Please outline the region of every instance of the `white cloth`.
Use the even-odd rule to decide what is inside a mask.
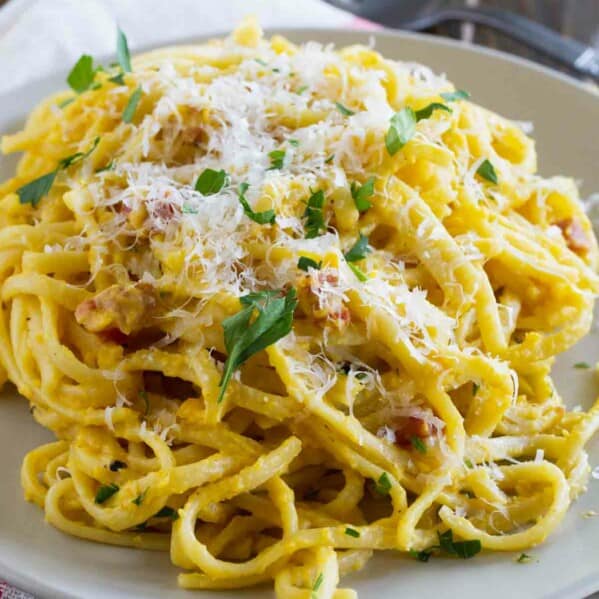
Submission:
[[[230,30],[246,15],[255,15],[263,27],[330,27],[357,27],[361,21],[348,13],[330,6],[319,0],[11,0],[0,12],[0,94],[36,79],[42,78],[56,70],[70,68],[82,53],[102,57],[115,52],[115,32],[117,23],[126,34],[132,51],[152,45],[158,45],[209,33],[221,33]]]

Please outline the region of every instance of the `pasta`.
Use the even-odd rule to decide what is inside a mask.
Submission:
[[[356,592],[339,586],[341,577],[364,566],[375,550],[394,549],[424,561],[437,554],[467,559],[482,550],[521,551],[543,541],[557,526],[573,499],[583,491],[590,471],[584,446],[599,425],[599,402],[587,411],[566,411],[549,375],[554,358],[588,332],[599,283],[597,242],[571,179],[537,175],[534,145],[517,124],[484,109],[425,67],[385,59],[369,47],[353,46],[337,50],[314,43],[297,46],[278,36],[267,41],[252,20],[242,23],[228,38],[201,45],[165,48],[129,59],[125,36],[119,32],[119,65],[98,70],[90,57],[82,57],[69,76],[70,89],[48,98],[33,111],[22,131],[2,138],[3,152],[23,152],[15,177],[2,184],[0,219],[1,294],[0,353],[2,372],[30,402],[34,419],[55,433],[57,441],[32,450],[24,459],[21,476],[26,499],[43,507],[48,522],[66,533],[97,542],[164,551],[182,571],[178,584],[191,589],[233,589],[272,581],[279,597],[349,599]]]

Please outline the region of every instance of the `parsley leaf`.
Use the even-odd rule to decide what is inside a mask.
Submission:
[[[62,109],[63,108],[64,108],[73,102],[74,102],[75,98],[76,97],[69,97],[59,103],[58,104],[57,106]]]
[[[371,251],[368,245],[368,237],[360,233],[359,238],[356,242],[344,256],[347,262],[354,262],[359,261],[365,258],[367,254]]]
[[[55,180],[58,170],[55,170],[40,177],[24,185],[16,190],[21,204],[31,203],[34,207],[38,204],[42,197],[48,194]]]
[[[65,169],[71,166],[80,162],[89,156],[96,148],[100,140],[100,136],[96,136],[94,140],[90,149],[85,152],[77,152],[60,160],[59,163],[58,169]]]
[[[392,487],[391,481],[387,472],[383,472],[379,478],[376,484],[376,490],[379,494],[384,495],[388,495]]]
[[[99,173],[107,171],[113,170],[115,165],[115,161],[113,158],[106,166],[96,169],[95,173]]]
[[[589,363],[585,362],[579,362],[574,364],[574,368],[579,369],[587,369],[591,368],[591,365]]]
[[[165,506],[160,510],[152,517],[157,518],[169,518],[175,522],[179,517],[178,512],[174,509],[168,506]]]
[[[415,449],[420,453],[422,454],[426,454],[427,452],[427,448],[425,444],[420,437],[416,436],[413,436],[410,438],[410,442]]]
[[[425,563],[428,562],[433,553],[431,550],[425,550],[421,551],[409,550],[409,554],[413,557],[417,559],[417,560]]]
[[[472,462],[469,458],[465,458],[467,459],[464,459],[464,464],[465,464],[467,468],[472,469],[474,468],[474,466]]]
[[[344,116],[351,116],[357,113],[356,112],[349,109],[340,103],[335,101],[335,105],[339,112]]]
[[[244,212],[250,219],[259,224],[274,224],[275,220],[275,211],[271,209],[261,212],[254,212],[245,197],[245,193],[249,187],[249,183],[242,183],[239,187],[238,198],[244,210]]]
[[[519,557],[516,559],[517,563],[527,563],[531,561],[532,561],[532,556],[529,555],[525,553],[521,553]]]
[[[321,189],[313,193],[308,200],[303,216],[306,220],[305,224],[306,238],[308,239],[317,237],[320,233],[320,231],[326,229],[324,218],[323,210],[325,199],[324,193]]]
[[[120,27],[117,31],[117,56],[118,62],[123,72],[132,72],[132,69],[130,60],[130,56],[127,39]]]
[[[492,164],[488,159],[484,159],[476,170],[476,174],[485,179],[495,184],[499,183],[498,182],[498,178],[495,170]]]
[[[218,171],[208,168],[199,175],[195,185],[195,190],[206,196],[218,193],[225,185],[227,178],[226,172],[222,169]]]
[[[132,503],[138,506],[140,506],[144,500],[149,488],[150,487],[148,487],[134,499],[133,498]]]
[[[470,98],[471,94],[467,91],[463,90],[456,90],[452,92],[444,92],[439,95],[448,102],[463,100]]]
[[[101,485],[98,490],[95,497],[95,504],[102,504],[119,491],[119,486],[113,483],[106,485]]]
[[[373,204],[367,199],[372,196],[374,192],[375,177],[371,175],[363,185],[359,186],[355,183],[352,182],[351,187],[351,194],[354,201],[355,205],[359,212],[364,212],[369,209]]]
[[[300,87],[299,87],[296,92],[299,96],[300,95],[305,91],[308,89],[308,85],[304,85]]]
[[[435,110],[442,110],[450,113],[452,112],[450,108],[444,104],[436,102],[433,102],[427,106],[415,112],[416,120],[419,121],[425,119],[430,118]]]
[[[124,110],[122,114],[122,119],[124,123],[130,124],[132,120],[142,95],[142,89],[138,86],[132,93]]]
[[[282,169],[285,157],[286,152],[283,150],[272,150],[268,155],[271,160],[271,165],[268,170]]]
[[[253,59],[259,64],[264,67],[268,66],[267,62],[262,59],[258,58]]]
[[[390,120],[390,126],[385,137],[385,142],[388,153],[392,156],[398,152],[412,137],[416,130],[416,115],[412,108],[406,107],[393,115]]]
[[[366,282],[368,279],[367,275],[355,264],[351,263],[348,263],[348,265],[359,281],[364,282]]]
[[[481,544],[479,540],[470,540],[457,542],[453,541],[453,531],[450,529],[443,533],[438,533],[439,543],[439,548],[443,551],[450,555],[454,555],[463,559],[467,559],[472,557],[481,551]]]
[[[249,358],[285,336],[291,331],[294,311],[297,304],[296,290],[291,287],[285,296],[281,298],[282,292],[278,290],[271,290],[247,295],[240,298],[240,302],[245,307],[238,313],[223,320],[224,340],[228,355],[220,383],[218,402],[222,401],[227,386],[234,372]],[[255,311],[259,312],[257,317],[250,323]]]
[[[326,158],[324,162],[327,164],[329,164],[334,160],[335,154],[331,154],[330,156]]]
[[[317,592],[322,584],[324,577],[322,573],[323,572],[319,573],[313,584],[312,588],[312,592],[311,594],[313,599],[317,597]]]
[[[299,140],[293,138],[289,138],[287,141],[289,144],[295,147],[298,147],[300,143]]]
[[[35,207],[44,196],[48,194],[52,186],[59,171],[79,162],[89,156],[95,149],[99,142],[100,138],[96,137],[90,149],[86,152],[78,152],[60,160],[57,167],[54,171],[47,173],[28,183],[22,186],[16,190],[20,203],[23,204],[29,203]]]
[[[360,536],[360,532],[350,527],[347,527],[345,530],[345,534],[352,537],[357,538],[361,537]]]
[[[322,261],[317,262],[309,257],[301,256],[298,261],[298,268],[304,271],[308,271],[309,268],[313,268],[319,271],[322,265]]]
[[[124,462],[120,460],[115,460],[110,463],[109,468],[112,472],[116,472],[120,470],[120,469],[127,468],[127,464]]]
[[[67,82],[74,91],[79,94],[86,91],[92,87],[98,69],[93,67],[93,60],[92,55],[84,54],[77,61],[67,77]]]

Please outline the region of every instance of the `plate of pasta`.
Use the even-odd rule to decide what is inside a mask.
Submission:
[[[417,35],[310,30],[268,35],[251,19],[224,37],[130,54],[125,33],[117,31],[116,60],[83,55],[64,76],[55,76],[0,100],[3,157],[0,196],[0,376],[6,384],[0,402],[0,576],[42,597],[229,597],[333,598],[453,595],[465,597],[579,597],[599,589],[599,446],[592,436],[599,427],[596,368],[599,335],[593,328],[593,304],[599,289],[599,253],[592,222],[592,191],[599,191],[596,136],[599,104],[593,90],[536,66],[499,54]]]

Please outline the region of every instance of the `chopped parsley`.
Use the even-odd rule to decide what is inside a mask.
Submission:
[[[525,553],[521,553],[519,557],[516,559],[517,563],[528,563],[533,560],[532,556],[529,555]]]
[[[498,178],[495,170],[493,165],[488,159],[484,159],[476,170],[476,174],[490,182],[496,184],[498,183]]]
[[[174,509],[168,506],[165,506],[160,510],[152,517],[157,518],[169,518],[173,521],[176,521],[179,517],[178,512]]]
[[[264,67],[268,66],[267,62],[262,59],[258,58],[253,59],[259,64]]]
[[[438,533],[439,544],[433,546],[426,550],[421,551],[409,550],[410,555],[423,562],[427,562],[436,550],[442,553],[463,559],[468,559],[481,552],[481,544],[479,540],[457,541],[453,541],[453,531],[450,529],[443,533]]]
[[[259,224],[274,224],[275,220],[275,211],[271,209],[261,212],[254,212],[245,197],[245,193],[249,187],[249,184],[244,182],[239,187],[238,198],[244,210],[244,212],[250,219]]]
[[[448,112],[452,112],[450,108],[444,104],[436,102],[434,102],[415,112],[416,120],[419,121],[425,119],[430,118],[435,110],[442,110]]]
[[[115,160],[111,159],[109,163],[105,166],[95,170],[96,174],[97,173],[113,170],[115,165]]]
[[[327,164],[329,164],[334,160],[335,154],[331,154],[330,156],[326,158],[324,162]]]
[[[228,356],[225,363],[222,377],[219,384],[220,390],[217,402],[221,402],[228,384],[234,372],[249,358],[287,335],[291,330],[294,311],[297,304],[296,290],[291,287],[284,297],[282,290],[271,290],[248,294],[240,298],[243,309],[234,315],[223,320],[224,341]],[[257,311],[257,316],[250,324],[250,321]]]
[[[385,137],[385,144],[389,155],[394,156],[412,137],[416,130],[416,124],[417,120],[416,115],[412,108],[405,107],[393,115],[390,120],[390,126]]]
[[[296,93],[299,95],[300,95],[305,91],[308,89],[308,85],[304,85],[298,88]]]
[[[67,83],[78,95],[92,88],[94,80],[99,68],[93,66],[93,59],[91,55],[85,54],[80,57],[71,70],[67,78]]]
[[[344,256],[348,263],[359,261],[365,258],[367,254],[371,251],[368,245],[368,237],[360,233],[358,240],[356,242]]]
[[[129,49],[127,39],[120,27],[117,31],[117,59],[120,66],[123,72],[132,72]]]
[[[359,212],[366,212],[372,205],[368,198],[372,196],[374,192],[375,177],[371,175],[363,185],[359,186],[356,183],[352,182],[351,187],[351,194],[354,201],[355,205]]]
[[[472,469],[474,468],[474,466],[472,462],[469,458],[465,458],[467,459],[464,459],[464,464],[465,464],[467,468]]]
[[[142,89],[138,86],[132,93],[129,98],[128,102],[122,114],[122,119],[124,123],[130,124],[132,120],[142,95]]]
[[[44,196],[48,194],[52,186],[59,171],[64,170],[88,157],[96,148],[101,138],[96,137],[93,142],[91,148],[86,152],[78,152],[60,160],[57,167],[54,171],[47,173],[36,179],[22,186],[16,190],[20,203],[23,204],[29,203],[35,207]]]
[[[322,584],[324,577],[322,573],[323,572],[319,573],[312,586],[312,591],[311,595],[312,599],[317,599],[317,593]]]
[[[304,271],[308,271],[309,268],[313,268],[320,271],[322,265],[322,261],[317,262],[309,257],[301,256],[299,259],[297,264],[298,268]]]
[[[352,263],[348,263],[348,265],[359,281],[364,282],[368,280],[367,276],[357,265]]]
[[[194,188],[204,196],[212,195],[218,193],[225,186],[227,179],[227,173],[223,170],[218,171],[208,168],[199,175]]]
[[[574,364],[574,368],[579,369],[590,369],[591,367],[591,365],[589,363],[585,362],[579,362]]]
[[[59,103],[58,104],[57,106],[62,109],[63,108],[64,108],[73,102],[74,102],[75,98],[76,97],[69,97]]]
[[[139,494],[136,498],[132,500],[132,503],[138,506],[142,504],[149,489],[150,488],[146,488],[143,492]]]
[[[463,90],[456,90],[452,92],[444,92],[440,94],[441,98],[448,102],[463,100],[470,98],[471,94],[467,91]]]
[[[127,468],[127,464],[124,462],[120,460],[115,460],[110,463],[109,468],[112,472],[116,472],[120,470],[121,469]]]
[[[376,483],[376,490],[379,494],[384,495],[388,495],[392,487],[391,481],[387,472],[383,472],[379,478]]]
[[[305,219],[305,229],[306,233],[305,237],[308,239],[317,237],[326,227],[324,219],[323,209],[325,200],[324,192],[322,190],[318,190],[311,195],[307,202],[306,208],[303,215]]]
[[[360,532],[350,527],[347,527],[345,530],[345,534],[352,537],[357,538],[361,537],[360,536]]]
[[[271,161],[271,167],[267,170],[273,170],[282,169],[285,157],[286,152],[283,150],[272,150],[268,155]]]
[[[298,147],[300,143],[299,140],[292,138],[291,138],[286,141],[289,143],[289,144],[295,147]]]
[[[102,504],[119,491],[119,486],[113,483],[106,485],[101,485],[98,490],[95,497],[95,504]]]
[[[338,111],[344,116],[351,116],[355,114],[355,111],[353,111],[349,109],[342,104],[338,102],[335,102],[335,105]]]
[[[479,390],[480,386],[476,383],[473,382],[472,385],[472,395],[473,397],[476,396]]]
[[[426,454],[427,452],[427,448],[425,444],[420,437],[416,436],[412,436],[410,439],[411,444],[418,452],[422,454]]]

